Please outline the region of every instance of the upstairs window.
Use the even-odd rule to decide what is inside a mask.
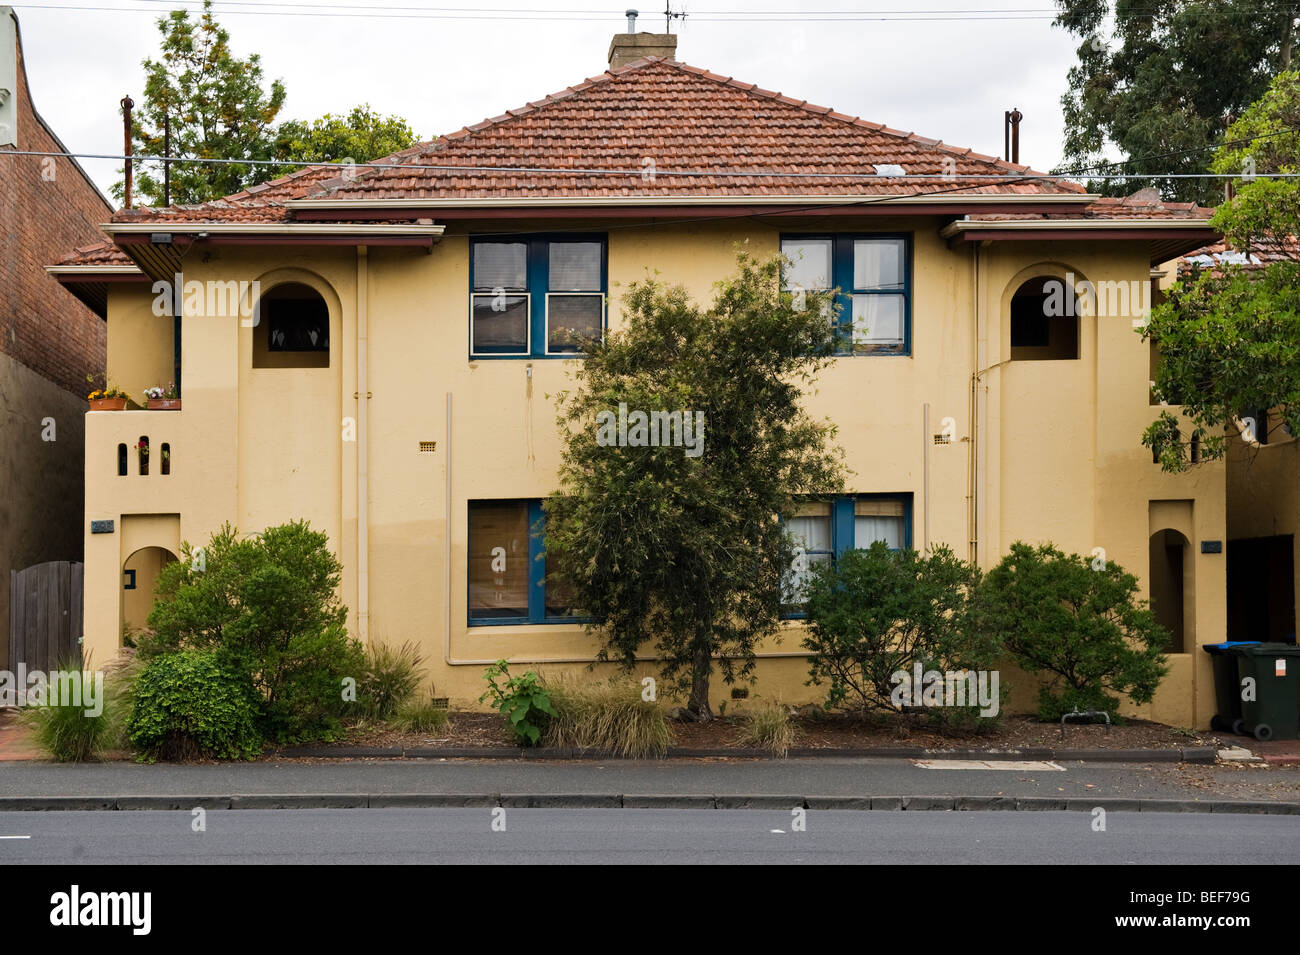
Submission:
[[[257,325],[253,327],[253,367],[268,368],[325,368],[329,366],[330,342],[330,318],[328,305],[315,289],[300,283],[286,283],[274,287],[262,296],[258,305]]]
[[[537,237],[475,239],[471,241],[470,351],[471,357],[569,357],[581,355],[591,342],[601,340],[604,330],[607,275],[605,238],[594,236],[558,236],[553,238]]]
[[[838,355],[910,354],[910,236],[890,234],[818,236],[787,235],[781,239],[781,251],[792,263],[783,274],[784,290],[791,295],[834,288],[842,290],[834,305]]]
[[[1013,295],[1010,308],[1010,356],[1013,361],[1036,360],[1076,360],[1079,356],[1079,305],[1075,290],[1064,280],[1058,277],[1034,278],[1022,284]]]

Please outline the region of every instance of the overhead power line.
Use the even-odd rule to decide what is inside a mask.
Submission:
[[[928,173],[893,176],[885,174],[867,174],[856,171],[819,172],[787,172],[758,170],[686,169],[656,168],[652,173],[640,166],[591,168],[571,167],[504,166],[381,162],[377,161],[346,163],[339,161],[317,162],[301,160],[266,160],[235,158],[186,157],[137,154],[103,154],[71,152],[0,149],[0,155],[119,161],[131,160],[136,163],[237,165],[303,168],[382,169],[409,171],[439,171],[453,173],[501,173],[547,175],[616,176],[651,180],[675,177],[755,178],[768,179],[858,179],[868,183],[882,180],[987,182],[995,179],[1019,184],[1028,181],[1064,181],[1079,178],[1079,173]],[[1204,173],[1144,172],[1121,174],[1087,174],[1088,179],[1115,180],[1162,178],[1171,179],[1300,179],[1300,173],[1258,173],[1249,178],[1240,173]]]

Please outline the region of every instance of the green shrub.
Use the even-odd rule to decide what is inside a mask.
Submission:
[[[224,759],[252,758],[260,752],[263,741],[256,727],[257,693],[249,680],[214,651],[184,650],[159,656],[149,661],[133,684],[134,702],[127,728],[131,743],[145,759],[181,760],[208,757]]]
[[[1146,602],[1137,598],[1138,581],[1114,562],[1063,553],[1049,544],[1035,548],[1019,541],[981,583],[976,603],[979,626],[987,632],[1003,633],[1006,647],[1026,672],[1049,675],[1039,691],[1039,717],[1053,722],[1072,708],[1102,710],[1116,716],[1120,695],[1126,695],[1136,703],[1149,703],[1168,668],[1162,650],[1168,634],[1156,621]]]
[[[111,734],[110,705],[104,696],[95,698],[94,676],[85,668],[79,655],[56,663],[56,670],[78,674],[78,689],[64,685],[66,693],[59,690],[51,673],[41,703],[30,704],[22,710],[21,720],[32,729],[35,743],[53,759],[60,762],[79,762],[96,758],[107,747]],[[90,676],[90,686],[84,690],[79,689],[86,676]]]
[[[642,700],[642,688],[639,682],[626,678],[600,682],[565,682],[551,687],[556,714],[546,727],[545,740],[549,746],[598,751],[621,757],[652,758],[663,757],[675,739],[662,710],[655,703]]]
[[[493,705],[506,719],[508,726],[521,744],[530,746],[538,743],[550,720],[557,715],[548,690],[542,686],[540,677],[531,670],[520,676],[510,677],[507,660],[502,659],[484,673],[484,678],[490,687],[479,699],[479,703],[491,699]]]
[[[347,609],[336,597],[342,568],[331,550],[327,534],[311,530],[307,522],[290,522],[241,541],[228,523],[201,550],[183,542],[181,559],[162,568],[157,587],[157,600],[148,620],[153,633],[140,638],[141,653],[148,658],[182,649],[210,649],[220,653],[224,665],[245,676],[258,691],[257,724],[263,736],[285,742],[332,738],[338,734],[344,705],[344,680],[365,673],[364,650],[346,632]]]
[[[391,726],[401,731],[415,733],[432,733],[443,729],[449,723],[449,716],[446,708],[434,705],[430,700],[408,700],[397,708],[389,721]]]
[[[785,758],[795,738],[795,728],[791,720],[789,708],[779,703],[761,703],[744,711],[741,739],[747,745],[768,749],[775,757]]]
[[[873,710],[901,713],[907,705],[896,691],[909,681],[917,663],[926,671],[951,672],[989,670],[996,662],[1000,645],[996,632],[982,632],[971,625],[970,596],[979,579],[978,571],[941,545],[926,556],[912,550],[892,551],[879,540],[867,549],[849,550],[831,564],[816,567],[807,588],[808,635],[802,645],[811,652],[808,685],[828,685],[827,706],[855,708],[865,714]],[[979,720],[980,706],[927,706],[923,712],[940,723],[958,718]],[[998,706],[1005,690],[999,678]]]
[[[363,715],[370,719],[387,720],[405,703],[412,698],[421,683],[422,657],[416,645],[408,641],[395,649],[377,639],[367,647],[365,669],[357,689]]]

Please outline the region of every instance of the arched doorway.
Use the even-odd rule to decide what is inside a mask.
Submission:
[[[1181,532],[1170,529],[1162,529],[1153,533],[1149,540],[1149,587],[1152,610],[1158,623],[1169,632],[1169,640],[1164,650],[1168,653],[1186,653],[1186,638],[1192,612],[1190,604],[1192,589],[1189,578],[1193,570],[1193,560],[1189,541]]]
[[[154,593],[158,578],[163,567],[177,560],[176,555],[164,547],[148,546],[134,551],[123,564],[122,585],[122,631],[133,633],[146,629],[148,617],[154,603]]]

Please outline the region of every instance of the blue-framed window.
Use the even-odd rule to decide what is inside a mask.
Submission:
[[[795,554],[783,584],[782,600],[791,610],[785,616],[797,617],[807,583],[817,565],[830,563],[847,550],[870,547],[875,541],[885,541],[892,551],[911,548],[911,494],[860,494],[837,496],[827,501],[808,502],[784,521],[795,542]]]
[[[781,251],[792,263],[783,274],[784,291],[796,296],[803,292],[841,289],[834,305],[838,355],[911,355],[911,233],[871,233],[865,234],[807,235],[786,234],[781,237]]]
[[[470,238],[470,354],[472,358],[579,357],[591,341],[603,338],[606,319],[607,265],[606,238],[602,235],[561,235]]]
[[[538,623],[580,622],[583,618],[573,607],[565,590],[547,579],[544,553],[545,517],[540,500],[484,500],[468,502],[468,625],[473,626]]]

